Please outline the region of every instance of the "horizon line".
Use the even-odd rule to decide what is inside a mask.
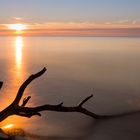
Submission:
[[[89,37],[87,36],[99,37],[107,37],[105,36],[112,37],[140,37],[140,28],[138,27],[133,27],[129,28],[123,27],[119,28],[117,27],[115,28],[80,28],[82,29],[78,28],[79,29],[75,28],[71,29],[69,28],[61,29],[26,29],[19,32],[15,31],[16,30],[5,29],[1,29],[0,32],[0,36],[18,36],[16,35],[25,36],[69,36],[82,36]]]

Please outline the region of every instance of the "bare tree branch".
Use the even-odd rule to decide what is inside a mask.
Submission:
[[[29,84],[35,79],[39,77],[44,73],[45,73],[46,69],[45,66],[42,70],[35,74],[33,74],[23,83],[19,89],[16,97],[14,101],[14,104],[19,104],[20,101],[24,92],[24,91]]]
[[[29,100],[30,100],[31,96],[29,96],[23,99],[23,101],[21,105],[19,105],[19,103],[22,97],[27,86],[35,79],[39,77],[43,74],[45,73],[46,69],[47,68],[43,68],[42,70],[37,73],[32,75],[28,78],[25,81],[20,87],[18,91],[14,101],[6,108],[0,112],[0,122],[7,118],[8,117],[12,115],[16,115],[24,117],[28,117],[29,118],[35,115],[40,116],[41,116],[41,113],[39,112],[45,111],[49,111],[66,112],[78,112],[86,115],[96,119],[106,119],[115,117],[119,117],[129,115],[136,112],[131,112],[114,115],[109,115],[103,116],[105,115],[99,115],[94,113],[83,107],[83,106],[87,101],[93,97],[93,95],[91,95],[81,101],[78,105],[71,107],[63,106],[63,102],[60,103],[56,105],[51,105],[47,104],[35,107],[25,107]],[[2,87],[3,83],[4,82],[0,82],[0,88]]]
[[[80,107],[91,98],[94,96],[92,95],[86,98],[80,103],[79,102],[79,107]]]
[[[22,113],[24,112],[25,113],[24,116],[26,117],[30,116],[30,117],[37,113],[43,111],[47,111],[45,110],[50,111],[65,112],[79,112],[92,117],[97,119],[99,116],[89,111],[81,106],[77,105],[79,106],[67,107],[63,106],[62,103],[61,104],[55,105],[50,105],[48,104],[40,106],[34,107],[20,107],[18,108],[18,112],[22,112]],[[87,97],[89,98],[90,97],[91,99],[91,96]],[[25,115],[26,113],[27,115],[27,116]],[[84,99],[83,101],[85,101]]]
[[[3,84],[2,80],[1,82],[0,80],[0,90],[2,88]]]
[[[25,107],[29,100],[30,100],[31,96],[29,96],[23,99],[23,101],[21,105],[19,105],[19,103],[22,97],[27,86],[35,79],[39,77],[45,73],[46,69],[47,68],[43,68],[42,70],[35,74],[33,74],[28,78],[25,81],[20,87],[17,93],[15,100],[6,108],[2,111],[0,113],[0,121],[2,121],[7,118],[7,117],[12,115],[16,115],[24,117],[29,117],[29,118],[35,115],[41,116],[40,112],[45,111],[50,111],[67,112],[79,112],[92,117],[97,119],[98,117],[99,119],[99,115],[94,114],[96,113],[91,112],[82,106],[86,103],[89,99],[93,97],[93,95],[90,96],[86,98],[82,101],[81,101],[79,105],[71,107],[67,107],[63,106],[63,102],[59,103],[61,104],[54,105],[50,105],[48,104],[40,106],[34,107]],[[0,82],[0,86],[2,86],[2,82]]]
[[[24,97],[23,102],[21,106],[24,107],[30,99],[32,97],[30,96],[29,96],[25,98]]]

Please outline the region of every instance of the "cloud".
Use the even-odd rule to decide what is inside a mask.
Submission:
[[[140,19],[136,19],[138,20],[134,20],[133,19],[132,24],[140,24]]]
[[[10,19],[9,24],[19,23],[24,22],[24,19],[20,17],[11,17],[11,21]]]
[[[29,36],[139,36],[140,38],[140,24],[134,24],[126,22],[129,20],[122,20],[118,23],[114,23],[108,22],[104,23],[86,22],[48,22],[40,23],[34,22],[36,23],[30,23],[22,22],[22,24],[26,25],[27,29],[23,31],[22,35]],[[0,27],[0,35],[5,34],[3,33],[8,34],[8,33],[12,36],[13,32],[7,32],[8,28],[7,29],[8,24],[1,24]],[[138,19],[137,22],[138,23]]]
[[[109,25],[113,23],[110,22],[105,22],[105,24]]]
[[[17,17],[13,17],[11,18],[17,21],[19,21],[23,20],[23,18]]]
[[[123,19],[125,20],[120,20],[115,23],[123,24],[124,23],[128,23],[130,21],[127,19]]]

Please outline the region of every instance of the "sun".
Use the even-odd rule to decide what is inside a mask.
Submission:
[[[18,31],[22,31],[22,30],[26,29],[26,25],[20,23],[18,24],[11,24],[7,27],[10,29]]]

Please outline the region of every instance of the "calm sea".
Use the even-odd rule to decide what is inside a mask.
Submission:
[[[100,114],[115,114],[140,109],[140,39],[136,38],[94,37],[26,37],[18,36],[16,37],[0,37],[0,80],[4,82],[3,87],[0,92],[0,108],[1,110],[11,103],[15,97],[19,87],[26,78],[31,74],[40,71],[43,67],[47,67],[47,72],[39,78],[32,82],[25,92],[24,97],[31,95],[32,97],[27,106],[35,106],[45,104],[57,104],[63,101],[65,106],[72,106],[77,104],[83,99],[93,93],[94,97],[85,104],[85,107],[94,112]],[[40,118],[36,116],[30,119],[13,116],[8,118],[0,124],[2,126],[9,124],[14,124],[14,127],[23,129],[32,134],[61,137],[66,137],[70,136],[75,138],[81,136],[86,135],[87,131],[93,123],[93,119],[87,116],[77,113],[66,113],[44,112]]]

